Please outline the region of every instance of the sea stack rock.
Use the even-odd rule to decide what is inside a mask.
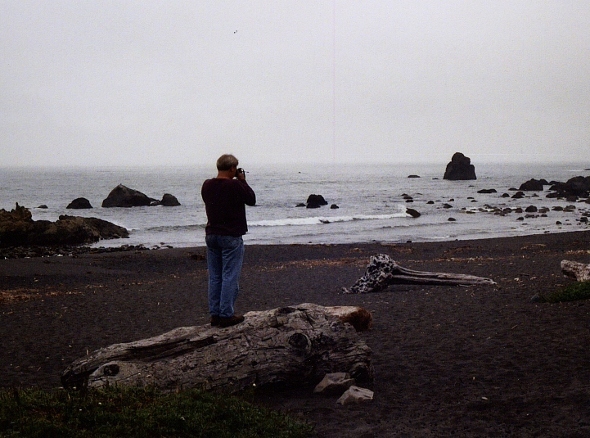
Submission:
[[[318,208],[324,205],[328,205],[328,203],[322,195],[312,194],[310,194],[306,202],[306,207],[309,208]]]
[[[453,156],[451,160],[447,165],[445,173],[443,178],[447,180],[476,180],[475,167],[471,163],[470,158],[459,152],[456,152]]]

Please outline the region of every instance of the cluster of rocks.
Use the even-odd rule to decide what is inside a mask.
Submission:
[[[9,258],[32,257],[54,255],[71,255],[100,250],[80,247],[74,250],[72,246],[93,243],[103,239],[128,238],[129,234],[128,230],[107,221],[93,217],[87,218],[65,215],[61,215],[57,221],[53,222],[45,220],[33,220],[30,210],[16,203],[16,208],[9,212],[5,210],[0,210],[0,258]],[[151,198],[143,193],[120,184],[109,193],[102,203],[103,208],[120,207],[151,206],[159,205],[164,206],[177,206],[181,205],[177,198],[170,194],[164,194],[161,200]],[[88,199],[81,197],[75,199],[67,205],[66,209],[89,209],[93,208]],[[142,247],[131,247],[123,245],[120,250],[145,249]],[[37,207],[43,209],[49,208],[44,204]],[[103,251],[112,251],[115,249],[103,249]]]
[[[180,206],[181,204],[175,196],[167,193],[163,195],[161,200],[154,199],[137,190],[129,188],[121,184],[114,188],[102,202],[101,206],[104,208],[121,207],[127,208],[139,206]],[[78,197],[68,204],[67,209],[92,209],[93,207],[88,199],[83,197]],[[46,204],[38,207],[41,208],[47,208]]]
[[[519,191],[511,197],[524,197],[523,191],[543,191],[545,186],[549,185],[548,193],[545,198],[561,199],[571,203],[582,202],[590,205],[590,177],[576,176],[564,182],[553,181],[548,182],[544,179],[532,179],[524,183],[519,187]],[[526,217],[538,217],[533,214],[545,215],[549,210],[547,207],[538,208],[534,206],[528,206],[524,212],[529,213]],[[555,206],[550,210],[555,211],[572,212],[578,210],[575,205],[571,204],[565,207]],[[587,211],[581,213],[582,215],[579,220],[582,223],[588,223],[588,217],[590,217],[590,213]],[[562,223],[558,221],[559,226]]]
[[[511,188],[507,191],[513,191],[513,194],[503,193],[500,197],[504,198],[521,199],[527,197],[527,192],[535,192],[544,191],[546,186],[550,186],[548,190],[547,198],[563,199],[572,203],[585,200],[590,205],[590,177],[577,176],[565,182],[553,181],[549,182],[544,179],[531,179],[522,184],[517,188]],[[456,152],[446,167],[443,179],[450,180],[476,180],[475,166],[471,163],[471,159],[460,152]],[[517,220],[521,221],[528,218],[546,217],[550,209],[546,207],[537,207],[533,206],[512,208],[508,207],[493,207],[488,204],[478,210],[485,212],[491,212],[501,215],[506,215],[511,213],[522,214]],[[328,204],[322,195],[310,195],[306,203],[297,204],[309,208],[317,208]],[[556,206],[551,209],[554,211],[572,212],[576,211],[576,205],[569,205],[565,207]],[[416,218],[420,217],[421,213],[411,208],[406,208],[406,213],[409,217]],[[493,188],[477,190],[477,194],[492,194],[499,192]],[[580,223],[588,223],[590,213],[581,211]],[[407,204],[414,202],[414,198],[404,192],[401,196]],[[448,202],[443,203],[440,208],[451,210],[454,199],[449,199]],[[461,209],[467,213],[476,213],[471,209],[465,208]],[[420,175],[412,174],[407,178],[420,178]],[[454,217],[449,217],[448,221],[456,221]],[[471,202],[478,202],[470,196]],[[426,204],[436,204],[432,200]],[[561,221],[557,221],[556,225],[561,225]],[[536,193],[531,197],[539,197]],[[339,207],[332,204],[333,209]]]
[[[523,183],[517,188],[513,187],[507,190],[512,194],[506,192],[500,195],[501,198],[522,199],[528,197],[539,197],[538,192],[543,192],[548,185],[546,197],[564,200],[571,203],[582,202],[590,204],[590,177],[576,176],[564,182],[554,181],[548,181],[544,179],[531,179]],[[475,169],[471,162],[470,158],[457,151],[453,156],[446,168],[444,179],[451,180],[476,180]],[[531,205],[527,207],[495,207],[486,205],[478,210],[482,212],[492,212],[499,215],[506,215],[511,213],[522,214],[517,220],[521,221],[529,218],[546,217],[550,209],[546,207],[538,207]],[[579,222],[584,224],[589,222],[590,212],[578,209],[572,204],[565,207],[557,206],[552,207],[550,211],[571,212],[579,211],[581,215]],[[477,190],[477,194],[492,194],[499,192],[493,188]],[[415,210],[407,208],[407,214],[412,217],[419,217],[420,213]],[[450,203],[455,199],[451,199],[439,207],[447,210],[454,207]],[[414,202],[414,198],[405,193],[400,196],[408,203]],[[466,213],[475,213],[474,210],[463,207],[462,210]],[[408,178],[419,178],[419,175],[409,175]],[[448,221],[456,221],[455,218],[450,217]],[[468,197],[473,202],[478,202],[472,197]],[[427,204],[435,204],[435,201],[428,201]],[[556,225],[562,225],[561,221],[557,221]],[[530,192],[535,192],[531,195],[526,194]]]
[[[522,221],[526,219],[542,217],[547,217],[547,213],[551,211],[570,213],[578,211],[581,215],[578,221],[583,224],[589,223],[590,212],[578,208],[573,203],[580,202],[590,204],[590,177],[576,176],[565,182],[553,181],[549,182],[545,179],[530,179],[522,184],[517,188],[510,188],[509,191],[515,191],[513,195],[504,192],[500,197],[515,199],[522,199],[526,197],[538,197],[537,192],[544,191],[546,186],[549,186],[546,198],[564,200],[571,203],[567,206],[539,207],[532,205],[525,207],[493,207],[489,205],[485,205],[480,211],[485,211],[504,216],[513,213],[525,215],[517,218],[517,220]],[[497,193],[496,189],[486,189],[478,191],[478,193]],[[562,221],[556,221],[556,225],[562,225]],[[536,192],[528,196],[527,192]]]
[[[516,214],[523,214],[525,215],[516,219],[520,221],[527,219],[541,217],[547,217],[550,211],[569,213],[577,211],[577,207],[574,205],[569,205],[565,207],[557,206],[552,207],[551,209],[547,207],[539,207],[532,205],[525,207],[518,207],[514,208],[510,207],[496,207],[486,204],[478,210],[482,212],[491,212],[497,215],[505,216],[513,213]],[[586,212],[581,212],[580,222],[587,223],[590,213]],[[561,225],[561,221],[557,221],[557,225]]]
[[[96,218],[87,218],[65,215],[61,215],[57,221],[53,222],[46,220],[33,221],[30,210],[17,204],[15,208],[9,212],[4,209],[0,210],[0,247],[31,246],[74,245],[93,243],[102,239],[129,238],[128,230],[107,221]]]
[[[553,198],[564,199],[570,202],[575,202],[582,198],[586,198],[586,202],[590,196],[590,176],[585,177],[581,176],[576,176],[564,182],[554,181],[549,182],[544,179],[531,179],[520,185],[518,191],[544,191],[545,186],[549,185],[549,193],[545,196],[548,198]]]

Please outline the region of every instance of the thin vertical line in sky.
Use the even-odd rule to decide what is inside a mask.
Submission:
[[[332,148],[333,162],[337,161],[336,160],[336,0],[333,0],[333,51],[333,88],[332,92],[333,96],[333,130],[332,134],[333,140]]]

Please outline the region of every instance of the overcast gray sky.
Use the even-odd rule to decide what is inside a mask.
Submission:
[[[0,165],[63,165],[209,164],[225,151],[234,152],[243,163],[284,162],[447,162],[455,151],[464,152],[475,163],[483,161],[590,161],[590,2],[586,0],[463,0],[352,1],[344,0],[250,0],[164,1],[0,0]]]

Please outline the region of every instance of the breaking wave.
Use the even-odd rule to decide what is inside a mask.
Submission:
[[[385,220],[397,218],[404,218],[408,216],[405,212],[398,212],[398,213],[378,215],[365,215],[343,216],[320,216],[300,218],[285,218],[269,220],[261,220],[249,222],[249,226],[256,227],[268,227],[291,226],[312,225],[316,225],[357,221],[372,220]]]

